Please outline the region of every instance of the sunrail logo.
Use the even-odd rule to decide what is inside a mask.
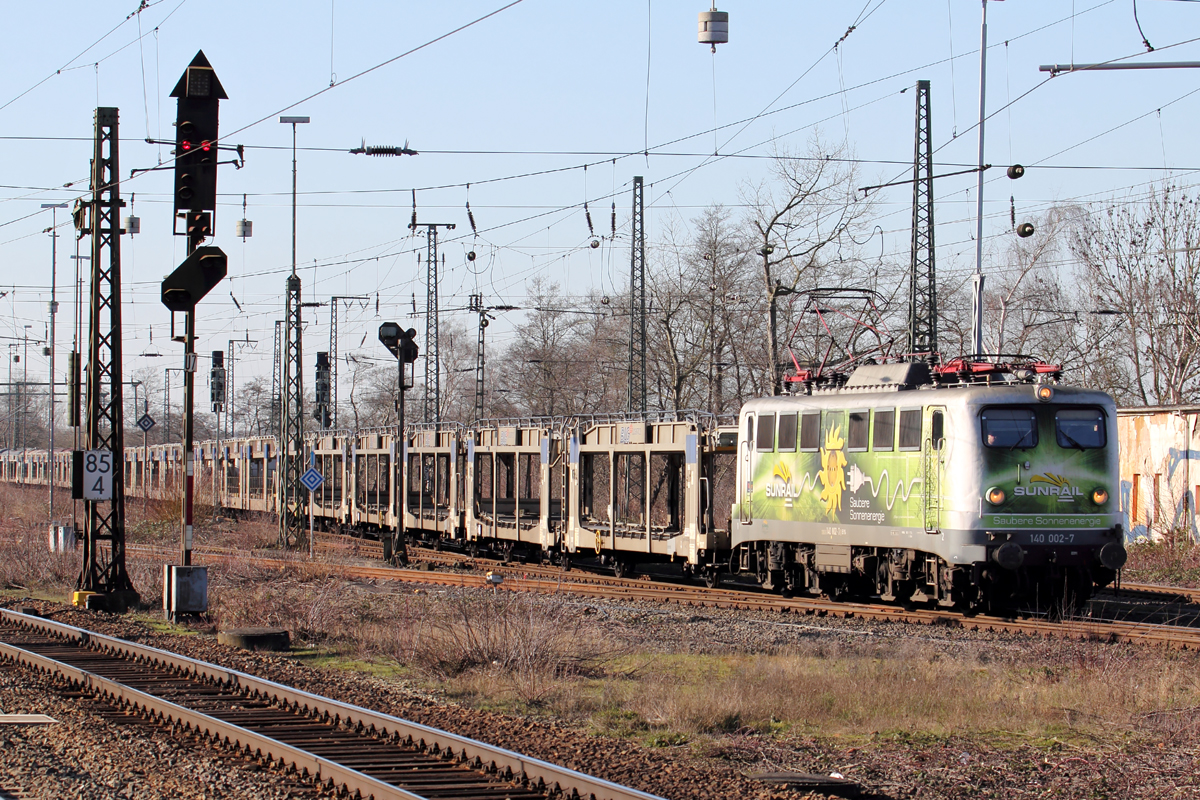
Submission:
[[[1049,472],[1033,476],[1030,480],[1030,484],[1048,484],[1046,485],[1015,486],[1013,493],[1015,497],[1050,496],[1056,497],[1059,502],[1074,502],[1076,497],[1083,497],[1083,492],[1077,487],[1073,486],[1068,478]]]
[[[790,468],[785,463],[779,462],[774,468],[771,481],[765,488],[765,496],[769,498],[784,498],[793,499],[800,496],[800,491],[792,485]]]

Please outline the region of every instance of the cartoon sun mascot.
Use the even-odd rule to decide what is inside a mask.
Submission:
[[[847,462],[843,450],[845,442],[840,430],[840,426],[836,425],[827,431],[825,443],[820,452],[822,468],[819,474],[823,485],[820,497],[827,513],[832,516],[841,510],[842,495],[846,489],[845,468]]]

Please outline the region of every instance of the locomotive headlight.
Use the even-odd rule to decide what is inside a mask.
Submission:
[[[1093,501],[1096,505],[1104,505],[1108,500],[1109,496],[1107,491],[1102,488],[1098,488],[1093,491],[1091,496]]]
[[[1053,397],[1054,393],[1052,387],[1043,385],[1038,388],[1036,392],[1037,399],[1042,402],[1049,402]]]
[[[1006,497],[1004,490],[998,487],[991,487],[986,494],[986,499],[993,505],[1000,505],[1005,501]]]

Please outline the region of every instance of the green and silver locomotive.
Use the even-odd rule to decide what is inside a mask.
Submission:
[[[1113,582],[1126,557],[1117,497],[1118,465],[1115,404],[1106,393],[1056,384],[1057,368],[1034,363],[1016,365],[958,360],[933,368],[923,363],[868,364],[832,385],[807,385],[800,393],[748,401],[740,412],[737,463],[737,497],[732,510],[730,570],[755,576],[764,587],[783,591],[865,596],[973,608],[1034,606],[1052,611],[1084,601],[1095,588]]]

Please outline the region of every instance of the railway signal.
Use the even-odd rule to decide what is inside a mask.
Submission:
[[[330,388],[331,384],[330,377],[330,361],[328,352],[318,352],[316,360],[315,399],[315,407],[313,416],[319,423],[322,429],[329,428],[331,419],[330,408]]]
[[[211,355],[212,361],[212,366],[210,374],[210,397],[213,413],[220,413],[224,410],[226,390],[226,373],[224,363],[224,352],[219,350],[214,350]]]
[[[404,437],[404,392],[413,387],[413,365],[420,354],[415,341],[416,329],[402,329],[396,322],[384,322],[378,330],[379,341],[398,359],[398,392],[397,407],[398,430]],[[392,541],[384,539],[384,560],[395,560],[401,563],[407,563],[407,555],[405,545],[405,492],[397,492],[398,502],[397,526]],[[407,447],[403,446],[400,458]]]
[[[171,93],[177,100],[174,205],[174,219],[185,218],[184,230],[175,234],[187,236],[187,258],[161,284],[161,301],[172,313],[181,312],[185,314],[184,359],[183,455],[185,468],[183,492],[181,566],[168,566],[164,582],[164,612],[173,619],[180,614],[200,613],[207,610],[207,568],[191,566],[195,456],[193,438],[194,377],[196,366],[194,349],[196,305],[227,274],[227,257],[218,247],[200,247],[201,242],[212,235],[216,201],[219,101],[228,97],[202,51],[198,51]],[[225,394],[221,369],[221,395]]]
[[[227,257],[219,247],[198,247],[161,284],[161,298],[164,305],[173,312],[191,313],[199,301],[227,275]]]
[[[219,101],[228,98],[214,71],[202,51],[198,51],[170,95],[178,99],[176,129],[174,208],[177,216],[185,212],[215,211],[219,115]]]

